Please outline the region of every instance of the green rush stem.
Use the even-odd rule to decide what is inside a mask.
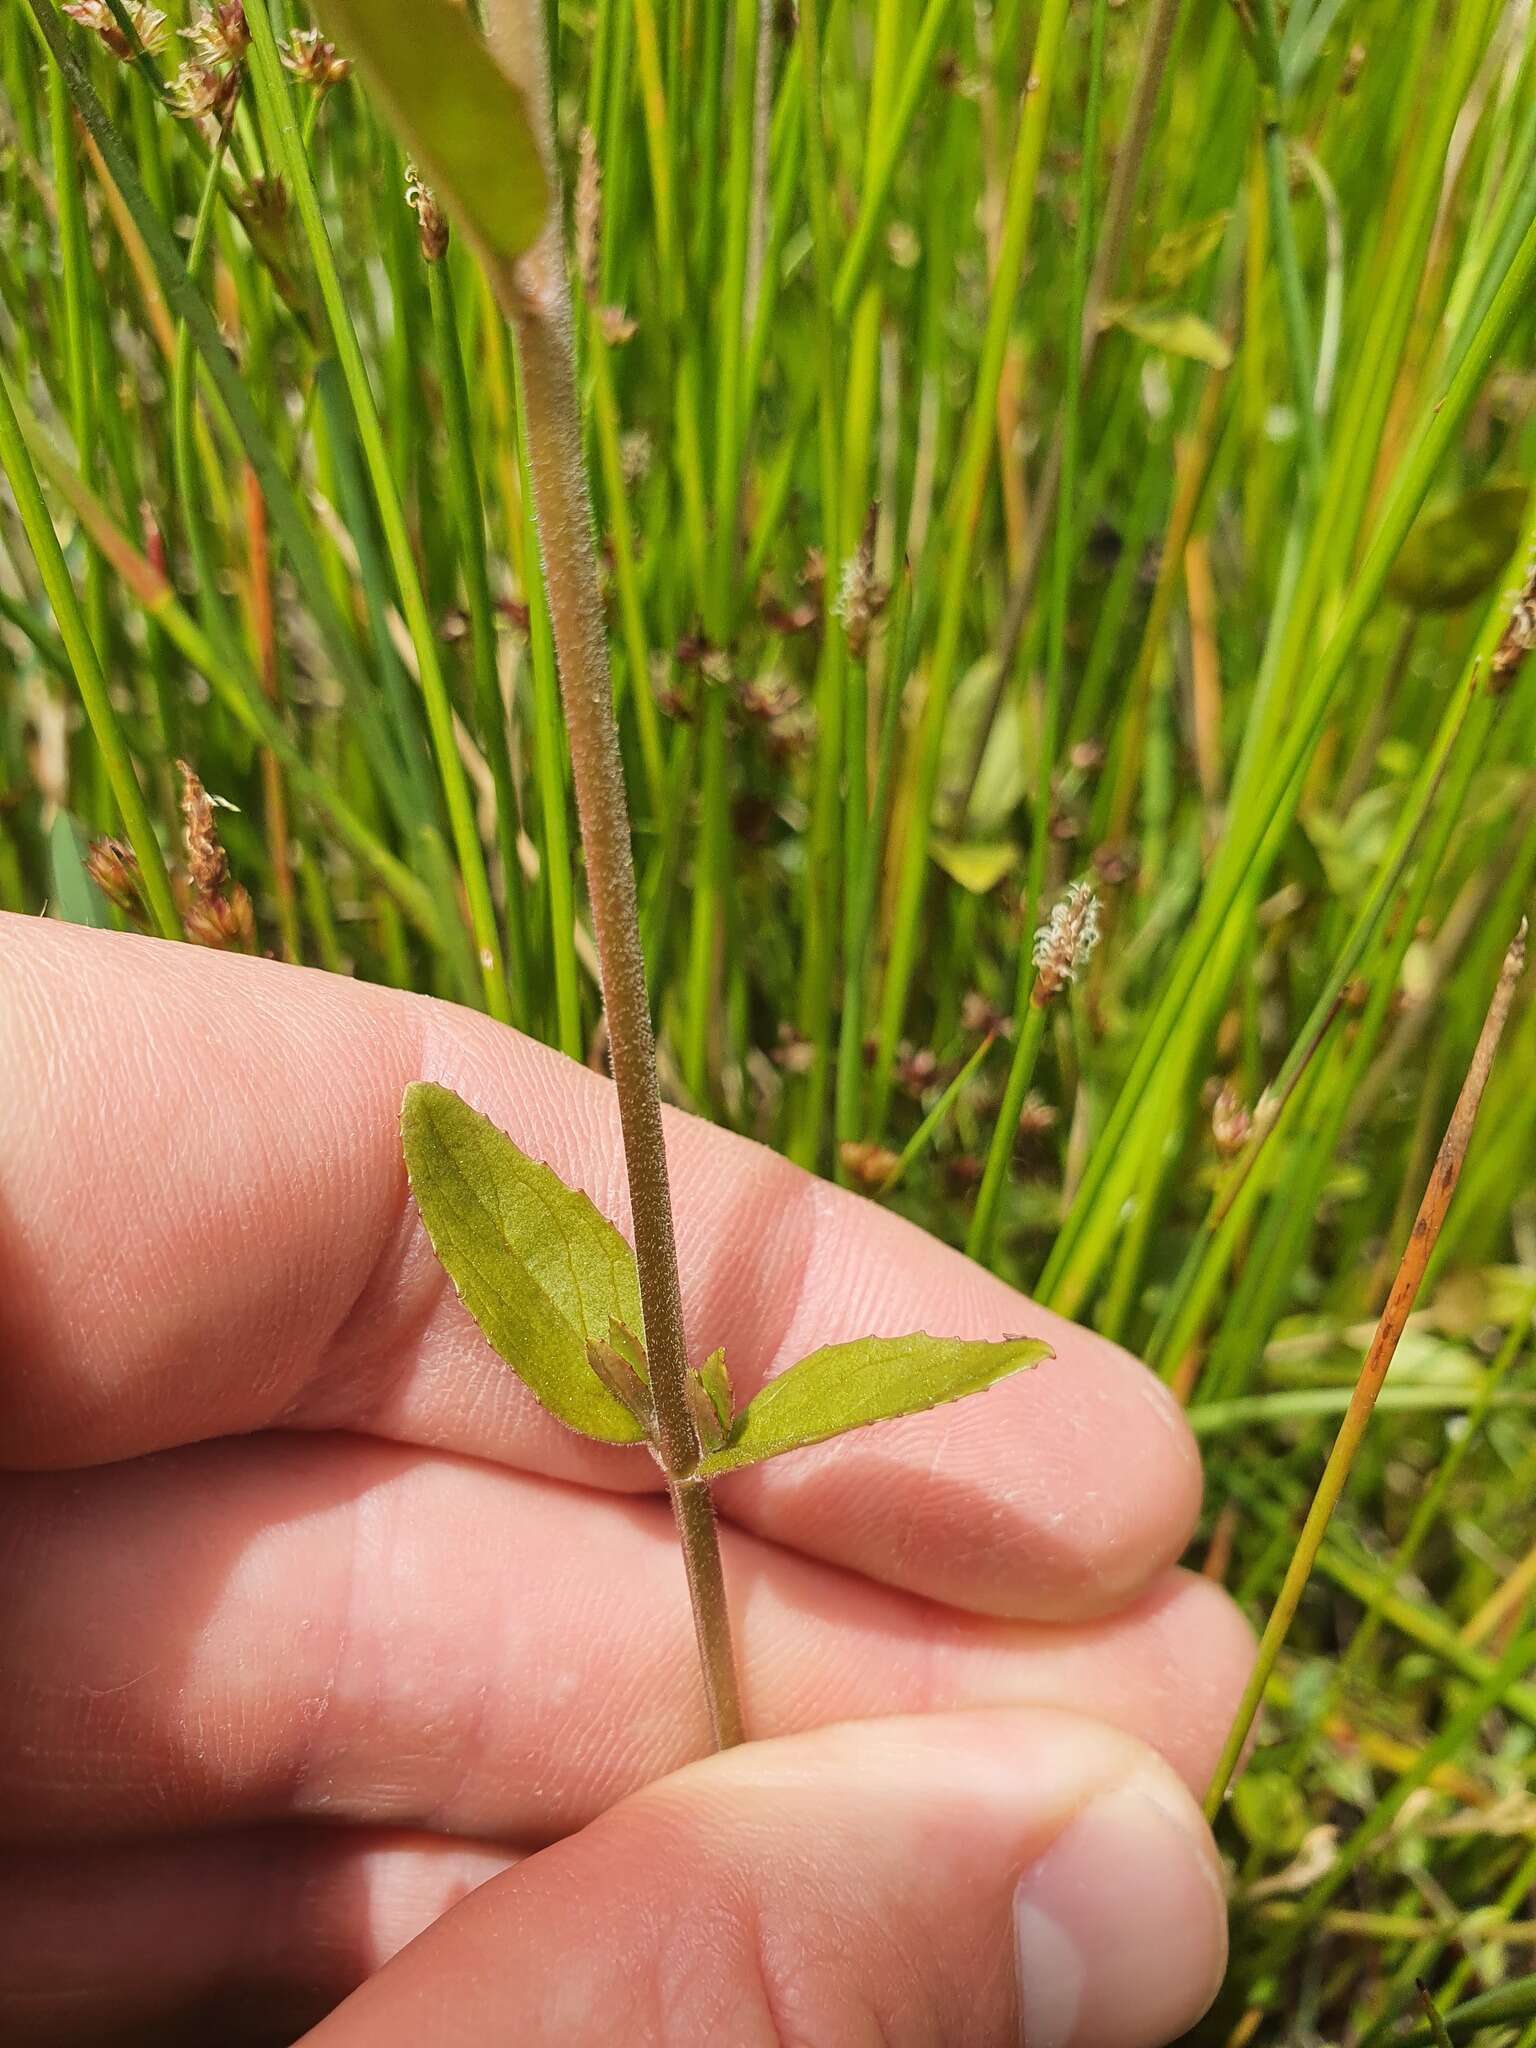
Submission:
[[[843,1006],[839,1022],[835,1095],[835,1126],[840,1143],[858,1139],[863,1111],[865,997],[868,968],[875,932],[879,889],[897,765],[902,701],[909,675],[913,581],[910,569],[903,563],[886,634],[880,721],[873,792],[863,843],[863,860],[845,941]]]
[[[879,1194],[884,1195],[894,1190],[929,1144],[965,1087],[978,1072],[996,1043],[997,1033],[989,1032],[977,1046],[937,1099],[879,1186]]]
[[[149,623],[160,629],[241,728],[275,754],[304,800],[328,819],[344,843],[384,884],[431,945],[445,950],[452,944],[433,893],[393,854],[329,777],[310,763],[261,688],[241,649],[230,659],[218,650],[204,629],[177,600],[173,589],[113,526],[105,510],[67,465],[27,411],[17,406],[21,428],[54,485],[71,506],[95,549],[117,573]]]
[[[839,328],[851,321],[889,199],[891,187],[918,110],[927,89],[941,40],[957,0],[927,0],[909,49],[892,109],[871,138],[856,219],[839,264],[832,291],[832,313]]]
[[[517,798],[499,677],[497,632],[487,561],[484,518],[452,274],[452,255],[446,251],[439,260],[426,262],[433,333],[443,396],[448,478],[471,636],[471,670],[480,743],[491,771],[495,794],[497,848],[502,870],[504,918],[510,974],[511,1022],[527,1029],[530,973],[523,913],[522,873],[517,849]]]
[[[714,648],[728,650],[733,640],[737,605],[734,583],[739,544],[745,406],[740,382],[746,309],[747,269],[751,208],[757,44],[755,10],[748,0],[739,0],[733,12],[730,153],[725,191],[726,239],[715,350],[718,367],[714,429],[715,461],[712,481],[713,547],[703,550],[707,581],[703,594],[705,633]],[[709,1100],[712,1041],[721,1028],[720,977],[730,899],[729,767],[725,688],[704,682],[700,748],[702,772],[680,1053],[683,1078],[697,1106]],[[700,230],[702,275],[707,278],[715,208],[706,200]],[[719,50],[708,52],[716,99]],[[710,17],[717,20],[725,13],[723,0]]]
[[[1264,166],[1268,196],[1268,216],[1279,280],[1283,325],[1303,450],[1303,477],[1308,493],[1315,496],[1322,484],[1323,453],[1320,427],[1315,402],[1316,368],[1309,318],[1295,241],[1283,116],[1285,95],[1272,0],[1253,0],[1251,47],[1260,82]]]
[[[1263,783],[1235,813],[1207,880],[1198,912],[1185,935],[1152,1013],[1145,1019],[1135,1056],[1097,1143],[1040,1284],[1052,1306],[1069,1315],[1080,1304],[1097,1267],[1102,1236],[1112,1225],[1138,1169],[1139,1149],[1126,1143],[1150,1081],[1174,1038],[1194,1039],[1201,1033],[1211,994],[1195,1001],[1223,927],[1253,875],[1266,874],[1299,802],[1304,774],[1361,634],[1379,606],[1388,571],[1481,385],[1490,364],[1536,279],[1536,228],[1534,223],[1488,309],[1478,333],[1437,403],[1427,412],[1393,479],[1366,553],[1350,582],[1341,613],[1272,750]],[[1091,1216],[1095,1236],[1082,1242]]]
[[[1061,432],[1062,461],[1056,503],[1056,522],[1047,642],[1047,671],[1038,749],[1029,863],[1023,902],[1023,922],[1014,1001],[1017,1034],[1001,1109],[991,1135],[982,1181],[966,1239],[966,1253],[984,1265],[991,1262],[999,1213],[1025,1098],[1034,1073],[1045,1013],[1030,1001],[1034,980],[1031,938],[1042,917],[1056,758],[1061,721],[1081,417],[1085,311],[1090,285],[1096,159],[1098,153],[1107,11],[1106,0],[1096,0],[1092,17],[1078,193],[1079,223],[1073,246],[1073,270],[1065,347],[1066,373]]]
[[[93,271],[77,160],[78,154],[67,89],[57,67],[48,67],[48,100],[56,201],[57,234],[65,318],[65,368],[71,432],[81,470],[87,482],[95,486],[100,472],[96,382],[92,360],[93,332],[86,298]],[[92,641],[99,653],[110,660],[104,586],[99,562],[92,556],[85,569],[84,614]]]
[[[1424,837],[1457,744],[1468,723],[1479,681],[1479,663],[1475,660],[1447,714],[1430,759],[1424,765],[1416,795],[1405,808],[1370,893],[1333,958],[1323,986],[1278,1075],[1261,1097],[1250,1137],[1224,1173],[1162,1309],[1146,1354],[1152,1366],[1166,1375],[1175,1371],[1193,1340],[1212,1297],[1225,1274],[1238,1239],[1239,1223],[1231,1221],[1255,1166],[1274,1135],[1299,1083],[1337,1016],[1346,986],[1364,959]],[[1486,736],[1482,719],[1472,728],[1472,743],[1480,744]]]
[[[1324,1469],[1259,1646],[1255,1663],[1206,1796],[1205,1812],[1212,1821],[1219,1812],[1254,1719],[1356,1457],[1417,1294],[1434,1240],[1455,1192],[1478,1109],[1524,962],[1524,928],[1510,949],[1394,1283],[1362,1367],[1351,1401]]]
[[[287,179],[319,285],[348,393],[417,667],[432,744],[478,957],[483,995],[491,1016],[511,1023],[513,1012],[483,846],[480,840],[467,773],[458,750],[451,699],[365,362],[345,297],[309,161],[303,150],[293,103],[266,0],[249,0],[246,11],[251,34],[252,71],[259,107]]]
[[[539,572],[539,534],[535,519],[535,491],[529,463],[530,425],[521,359],[517,360],[515,380],[525,573],[524,596],[529,610],[528,643],[535,787],[538,794],[541,880],[547,895],[550,973],[555,997],[552,1041],[571,1059],[583,1058],[579,965],[575,949],[576,892],[564,745],[562,741],[561,689],[545,578]]]
[[[983,1175],[964,1246],[968,1255],[984,1265],[991,1261],[998,1220],[1024,1104],[1031,1085],[1046,1022],[1046,1009],[1029,1001],[1026,994],[1021,1011],[1003,1097],[990,1138]],[[1024,959],[1029,960],[1028,935],[1026,931]]]
[[[73,674],[110,789],[139,866],[145,897],[155,924],[163,937],[179,940],[183,934],[165,862],[140,790],[128,748],[12,403],[8,370],[0,363],[0,462],[10,482],[12,494]]]
[[[1400,1776],[1337,1853],[1326,1874],[1298,1904],[1282,1935],[1277,1936],[1265,1961],[1273,1962],[1282,1948],[1293,1947],[1296,1936],[1314,1926],[1375,1844],[1381,1840],[1415,1792],[1443,1765],[1463,1754],[1488,1713],[1508,1701],[1525,1672],[1536,1662],[1536,1629],[1516,1634],[1496,1666]],[[1397,2036],[1402,2042],[1415,2036]]]
[[[181,516],[197,582],[197,609],[204,628],[226,658],[235,659],[237,643],[220,599],[218,569],[209,529],[206,500],[197,471],[195,452],[196,392],[193,345],[189,326],[184,318],[177,323],[171,383],[172,452]],[[186,259],[188,274],[195,284],[202,267],[212,234],[220,173],[229,141],[229,123],[223,123],[205,177]]]
[[[320,557],[283,464],[263,426],[231,354],[224,344],[210,311],[189,276],[171,232],[150,203],[123,142],[101,104],[50,0],[26,0],[31,16],[60,69],[79,114],[95,142],[149,256],[169,311],[186,323],[242,445],[257,474],[305,598],[349,687],[366,695],[370,677],[333,598]]]
[[[1352,1387],[1328,1387],[1280,1391],[1192,1405],[1184,1411],[1193,1434],[1202,1441],[1250,1428],[1342,1415],[1354,1397]],[[1505,1389],[1473,1395],[1467,1388],[1388,1387],[1377,1397],[1376,1410],[1385,1413],[1469,1414],[1513,1409],[1522,1413],[1536,1408],[1536,1389]],[[1386,1579],[1362,1593],[1362,1600],[1388,1620],[1393,1620]],[[1321,1564],[1327,1568],[1326,1551]]]
[[[888,1095],[891,1066],[906,1014],[920,937],[943,728],[956,678],[964,625],[973,592],[972,564],[996,435],[996,406],[1019,282],[1028,245],[1068,0],[1044,0],[1030,69],[1033,82],[1018,124],[999,250],[978,369],[948,511],[940,613],[922,721],[916,740],[916,771],[899,874],[897,899],[880,1008],[874,1086],[879,1121]]]
[[[1086,382],[1101,340],[1098,315],[1113,289],[1128,232],[1143,163],[1182,0],[1155,0],[1141,40],[1138,67],[1125,127],[1117,150],[1086,301],[1082,340],[1081,378]],[[999,685],[1006,683],[1031,611],[1060,480],[1064,441],[1058,426],[1038,482],[1021,565],[1011,587],[996,644]],[[966,797],[968,805],[990,726],[986,719],[977,740]]]
[[[586,360],[591,382],[595,439],[607,508],[607,530],[612,543],[620,628],[629,676],[629,694],[638,734],[648,800],[653,819],[663,818],[666,804],[666,770],[659,713],[651,682],[648,639],[624,479],[619,408],[614,387],[611,353],[594,316],[588,321]]]
[[[1382,1567],[1385,1588],[1400,1584],[1412,1567],[1456,1476],[1478,1437],[1481,1426],[1496,1402],[1503,1383],[1531,1339],[1532,1318],[1536,1316],[1536,1295],[1534,1291],[1521,1306],[1499,1351],[1482,1376],[1475,1401],[1468,1405],[1465,1428],[1447,1444],[1430,1482],[1416,1504],[1410,1523],[1391,1558]],[[1384,1619],[1380,1604],[1371,1601],[1334,1666],[1319,1714],[1325,1713],[1376,1640]]]
[[[823,628],[815,696],[818,738],[803,889],[805,938],[799,997],[799,1029],[811,1048],[811,1066],[801,1089],[787,1150],[798,1163],[814,1168],[821,1155],[827,1084],[831,1075],[831,1015],[835,954],[839,933],[841,788],[847,664],[847,639],[834,608],[842,571],[840,407],[832,303],[832,214],[822,95],[821,0],[801,0],[799,23],[805,114],[806,167],[813,240],[815,302],[813,320],[823,561]]]

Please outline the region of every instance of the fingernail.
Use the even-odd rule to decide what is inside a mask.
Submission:
[[[1074,1818],[1021,1877],[1014,1899],[1022,2048],[1161,2048],[1200,2018],[1218,1989],[1226,1960],[1226,1909],[1213,1851],[1193,1803],[1178,1789],[1149,1774],[1102,1793]]]

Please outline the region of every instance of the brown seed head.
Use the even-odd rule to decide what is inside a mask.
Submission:
[[[978,990],[969,990],[961,1000],[960,1017],[961,1028],[968,1034],[984,1035],[1001,1032],[1008,1021],[1003,1012],[986,996]]]
[[[631,488],[643,480],[650,468],[654,454],[654,446],[650,436],[644,428],[632,428],[623,433],[620,443],[620,463],[624,484]]]
[[[1018,1129],[1021,1136],[1027,1138],[1038,1136],[1053,1128],[1058,1120],[1058,1112],[1055,1106],[1049,1103],[1035,1090],[1029,1090],[1021,1107]]]
[[[632,339],[637,330],[637,321],[620,306],[605,304],[596,308],[595,315],[598,327],[607,346],[618,347]]]
[[[856,661],[864,659],[873,622],[883,608],[888,594],[877,581],[874,574],[874,547],[879,507],[871,504],[859,542],[845,563],[834,611],[843,623],[850,651]]]
[[[902,1044],[894,1067],[898,1085],[907,1093],[919,1097],[933,1084],[939,1073],[939,1062],[936,1053],[929,1047],[914,1048],[907,1044]]]
[[[282,64],[301,82],[321,93],[341,83],[350,75],[351,64],[317,28],[293,30],[279,47]]]
[[[744,715],[755,722],[769,724],[789,716],[800,709],[803,701],[801,692],[791,679],[774,670],[743,683],[738,693],[738,705]]]
[[[85,862],[87,873],[109,902],[128,915],[138,917],[142,912],[142,878],[136,855],[129,843],[117,838],[102,838],[91,843]]]
[[[95,34],[112,55],[123,61],[129,61],[136,53],[104,0],[72,0],[61,9],[65,14]],[[153,56],[163,51],[169,38],[169,28],[164,14],[141,0],[130,0],[125,10],[139,45],[146,54]]]
[[[194,896],[183,908],[183,924],[188,940],[215,949],[250,951],[254,945],[255,933],[253,907],[248,893],[241,884],[229,884],[227,895]]]
[[[1224,1158],[1233,1156],[1243,1148],[1252,1133],[1253,1120],[1232,1082],[1223,1082],[1217,1091],[1211,1110],[1211,1130],[1217,1150]]]
[[[1053,907],[1048,922],[1036,931],[1032,955],[1037,974],[1031,1000],[1039,1008],[1075,979],[1099,938],[1098,900],[1090,884],[1079,882],[1071,884],[1060,901]]]
[[[870,1141],[846,1141],[838,1148],[841,1162],[851,1178],[865,1188],[875,1188],[883,1184],[898,1163],[897,1154],[884,1147]]]
[[[191,44],[196,62],[204,67],[215,70],[227,65],[239,66],[249,46],[250,36],[241,0],[217,0],[215,5],[201,10],[181,35]]]
[[[582,126],[578,143],[578,161],[573,204],[573,234],[576,268],[581,289],[590,305],[597,306],[600,289],[602,210],[602,181],[595,137],[590,127]]]
[[[788,1022],[781,1022],[778,1027],[776,1044],[770,1055],[775,1065],[791,1074],[807,1073],[815,1063],[815,1047]]]
[[[1137,849],[1132,841],[1123,840],[1106,842],[1094,851],[1092,857],[1093,868],[1102,886],[1109,888],[1122,886],[1135,873],[1137,862]]]
[[[206,897],[219,895],[229,878],[228,862],[217,833],[212,802],[194,769],[184,760],[176,764],[182,777],[181,805],[184,822],[188,882],[195,895]]]
[[[181,119],[200,119],[212,113],[219,104],[224,90],[223,81],[214,73],[199,65],[188,63],[180,67],[167,86],[167,98],[172,111]]]
[[[427,263],[438,263],[445,255],[449,240],[449,229],[447,219],[429,188],[424,184],[414,164],[409,162],[406,167],[405,201],[417,216],[422,254]]]
[[[1491,694],[1502,695],[1510,688],[1527,656],[1536,645],[1536,565],[1533,566],[1525,584],[1515,599],[1508,622],[1491,658],[1489,687]]]

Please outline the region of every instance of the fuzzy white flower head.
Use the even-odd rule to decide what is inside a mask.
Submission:
[[[114,55],[126,61],[136,53],[104,0],[71,0],[61,11],[96,34]],[[127,18],[145,54],[154,55],[163,50],[168,40],[169,28],[164,14],[140,0],[130,0],[125,10]]]
[[[1071,883],[1062,898],[1053,906],[1048,922],[1036,931],[1031,955],[1038,974],[1033,999],[1040,1005],[1073,980],[1091,955],[1100,935],[1098,898],[1088,882]]]

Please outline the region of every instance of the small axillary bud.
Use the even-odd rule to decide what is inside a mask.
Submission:
[[[726,1441],[727,1429],[722,1424],[717,1410],[698,1373],[690,1369],[685,1380],[685,1391],[690,1414],[701,1450],[706,1454],[720,1449]]]
[[[589,1367],[608,1392],[623,1406],[649,1438],[654,1438],[655,1414],[650,1389],[646,1381],[633,1366],[611,1343],[589,1338],[586,1345],[586,1354]]]
[[[717,1348],[698,1371],[689,1369],[685,1384],[690,1412],[702,1451],[706,1453],[718,1450],[728,1441],[735,1421],[734,1393],[726,1366],[724,1348]]]

